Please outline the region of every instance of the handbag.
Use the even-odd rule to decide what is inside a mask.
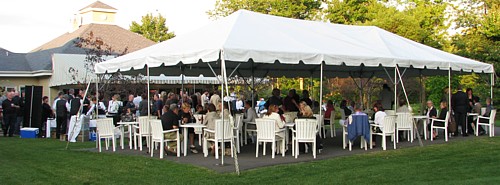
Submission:
[[[455,133],[457,130],[457,125],[455,119],[453,115],[453,112],[451,112],[450,117],[449,126],[448,124],[449,130],[450,133]]]

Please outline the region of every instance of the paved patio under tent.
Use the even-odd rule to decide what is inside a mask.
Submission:
[[[342,139],[341,130],[337,129],[337,137],[331,138],[328,134],[326,139],[323,139],[324,148],[321,154],[317,153],[317,157],[315,160],[310,150],[307,154],[301,152],[297,159],[293,156],[291,156],[291,145],[288,146],[289,149],[286,153],[285,157],[280,156],[282,154],[276,155],[274,159],[271,158],[271,148],[270,144],[267,144],[266,156],[262,156],[262,145],[259,151],[259,157],[255,158],[255,144],[250,143],[241,147],[241,152],[238,156],[240,171],[269,166],[284,164],[288,164],[328,159],[337,157],[376,152],[381,152],[382,148],[378,140],[376,148],[370,149],[368,144],[368,150],[360,149],[359,138],[355,141],[351,152],[347,148],[342,150]],[[220,157],[217,161],[214,156],[203,157],[203,154],[200,146],[197,146],[199,153],[197,154],[190,153],[186,156],[177,157],[174,155],[165,155],[163,160],[168,160],[178,162],[178,163],[189,164],[210,169],[220,173],[226,173],[235,172],[234,159],[229,156],[224,156],[225,166],[220,166],[221,162]],[[117,143],[116,155],[126,155],[141,156],[150,158],[150,154],[147,151],[147,147],[142,149],[144,151],[134,150],[129,150],[127,142],[124,150],[119,147],[119,141]],[[412,143],[403,138],[397,145],[397,150],[413,147],[419,147],[418,139],[415,139]],[[468,137],[457,136],[449,138],[449,142],[458,142],[469,139],[473,139],[481,137],[489,137],[485,135],[477,137],[470,134]],[[432,141],[428,140],[422,140],[424,146],[438,144],[445,144],[443,133],[440,133],[440,137],[436,140]],[[159,150],[155,150],[154,156],[151,160],[159,160]],[[388,138],[387,150],[393,150],[392,142]],[[500,127],[495,127],[495,135],[500,135]],[[103,153],[113,153],[111,147],[107,151],[103,147]],[[91,148],[89,149],[83,149],[87,151],[98,152],[99,149]]]

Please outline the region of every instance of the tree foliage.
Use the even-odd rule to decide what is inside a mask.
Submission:
[[[312,19],[316,17],[321,10],[321,6],[322,0],[217,0],[214,9],[207,12],[210,17],[215,18],[224,17],[241,9],[244,9],[262,13],[267,14],[298,19]]]
[[[95,36],[93,32],[90,32],[89,34],[83,37],[79,37],[74,41],[74,45],[84,50],[86,54],[84,62],[84,67],[88,74],[95,74],[95,65],[102,62],[106,62],[106,59],[123,55],[127,53],[127,48],[124,49],[124,51],[118,51],[114,50],[112,46],[108,45],[102,38]],[[125,76],[120,73],[114,73],[110,75],[97,75],[99,81],[99,85],[100,89],[98,91],[104,95],[109,97],[111,95],[116,93],[124,95],[131,93],[144,92],[144,87],[143,78],[141,75],[133,76]],[[75,82],[82,87],[83,89],[88,81],[79,82],[77,81]],[[78,71],[73,70],[73,80],[75,80],[77,75]],[[92,85],[91,88],[95,88]],[[91,93],[92,95],[95,91]]]
[[[142,23],[138,23],[134,20],[130,26],[130,31],[137,33],[155,42],[161,42],[172,38],[176,36],[173,32],[169,32],[169,28],[166,25],[166,18],[164,18],[160,13],[156,16],[154,16],[150,13],[142,17],[141,22]]]
[[[404,1],[389,1],[367,0],[333,0],[327,2],[328,8],[324,11],[326,19],[333,23],[356,25],[368,25],[377,26],[386,30],[417,42],[441,49],[445,42],[444,38],[445,32],[448,27],[446,21],[445,11],[447,4],[443,2],[433,1],[410,0]]]

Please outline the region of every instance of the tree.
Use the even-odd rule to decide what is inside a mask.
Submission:
[[[317,16],[321,9],[322,0],[217,0],[216,4],[214,9],[207,12],[207,13],[211,18],[215,18],[224,17],[241,9],[244,9],[261,13],[279,16],[292,18],[299,19],[313,19]]]
[[[414,41],[440,49],[442,49],[445,42],[445,36],[448,26],[446,23],[445,11],[448,3],[437,1],[408,0],[406,1],[389,1],[367,0],[333,0],[327,2],[328,8],[324,11],[326,19],[333,23],[353,25],[367,25],[376,26]]]
[[[142,17],[141,22],[141,24],[137,23],[134,20],[130,26],[130,31],[137,33],[153,41],[157,42],[161,42],[172,38],[176,36],[173,32],[169,32],[169,30],[165,23],[166,19],[160,14],[157,15],[159,16],[154,16],[150,13]]]
[[[121,56],[127,53],[127,48],[124,49],[124,51],[115,51],[112,46],[106,44],[102,38],[95,36],[93,32],[90,32],[89,34],[83,37],[79,37],[75,39],[74,44],[75,46],[84,50],[86,54],[84,62],[84,67],[86,70],[87,74],[95,74],[95,70],[94,68],[96,64],[103,62],[110,58]],[[117,93],[123,95],[131,93],[144,92],[144,81],[143,76],[139,75],[135,76],[125,76],[119,73],[114,73],[110,75],[98,75],[99,85],[100,89],[97,91],[102,92],[103,96],[108,96]],[[88,82],[86,81],[80,82],[76,81],[83,89]],[[73,71],[72,77],[73,76],[77,75],[78,71]],[[77,79],[74,76],[73,79]],[[91,86],[92,89],[95,86]],[[95,92],[91,93],[94,94]]]

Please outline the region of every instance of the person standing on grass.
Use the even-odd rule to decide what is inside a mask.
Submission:
[[[20,93],[16,91],[14,96],[13,99],[14,104],[18,107],[16,108],[17,114],[17,116],[15,128],[14,133],[16,134],[20,134],[20,129],[23,124],[24,120],[24,116],[25,100],[25,94],[23,91],[20,97],[19,94]]]
[[[46,137],[45,134],[46,133],[41,131],[44,130],[46,123],[47,125],[47,120],[48,118],[52,118],[54,117],[54,113],[49,104],[49,98],[46,96],[45,95],[42,99],[42,110],[41,123],[43,124],[40,124],[39,131],[41,132],[40,137]]]
[[[68,95],[66,95],[60,94],[59,100],[56,101],[56,124],[57,122],[56,129],[56,138],[59,139],[61,134],[66,134],[67,124],[67,118],[68,112],[66,104],[67,103],[66,99],[68,98]]]
[[[467,110],[469,105],[469,101],[466,94],[462,91],[462,87],[460,86],[461,85],[457,86],[457,91],[456,93],[452,95],[452,99],[451,103],[453,111],[454,111],[454,115],[457,125],[461,126],[461,128],[462,136],[467,137],[468,135],[466,129],[466,123]],[[455,133],[456,137],[458,134],[458,128]]]
[[[3,134],[5,138],[7,135],[7,133],[9,137],[13,137],[14,132],[17,119],[17,110],[18,106],[14,104],[13,98],[14,94],[12,92],[8,92],[6,97],[8,97],[2,102],[3,116]]]
[[[142,99],[140,103],[139,104],[139,115],[142,116],[148,116],[148,106],[149,108],[147,93],[146,95],[145,93],[141,95]]]

